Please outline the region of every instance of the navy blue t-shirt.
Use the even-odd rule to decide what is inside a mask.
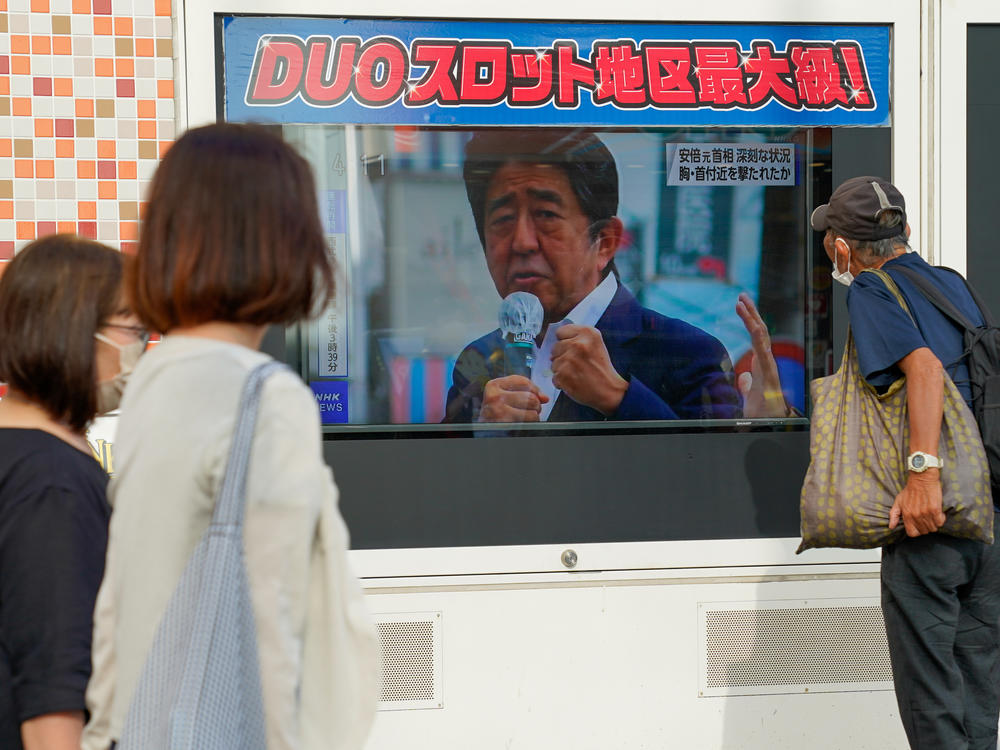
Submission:
[[[28,719],[54,712],[85,710],[84,694],[91,669],[90,653],[94,602],[103,573],[110,509],[105,496],[107,477],[96,460],[54,436],[40,430],[0,428],[0,749],[21,750],[20,724]]]
[[[859,366],[864,377],[874,387],[883,389],[903,375],[896,363],[918,348],[929,347],[942,363],[971,407],[971,390],[968,384],[968,367],[961,358],[964,350],[962,330],[929,302],[907,278],[894,270],[903,266],[913,269],[927,277],[973,324],[982,325],[983,319],[963,280],[952,272],[934,268],[913,251],[887,261],[881,268],[888,273],[900,290],[916,322],[906,313],[878,275],[871,273],[860,273],[848,289],[847,302],[852,332],[857,350]]]

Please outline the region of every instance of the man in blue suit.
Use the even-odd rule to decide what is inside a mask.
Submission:
[[[463,177],[490,274],[502,299],[514,291],[530,292],[540,300],[544,314],[531,377],[504,374],[504,341],[498,329],[467,345],[456,362],[446,407],[445,422],[509,422],[735,418],[743,412],[728,353],[718,340],[694,326],[643,307],[619,280],[613,261],[624,231],[618,215],[618,176],[614,158],[600,139],[586,130],[545,129],[481,131],[467,143]],[[770,369],[754,383],[761,416],[784,416],[786,412],[772,357],[760,364]],[[752,334],[756,351],[767,351],[767,333],[749,299],[742,296],[736,309]]]

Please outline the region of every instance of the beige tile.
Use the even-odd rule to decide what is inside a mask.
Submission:
[[[158,38],[156,41],[156,57],[172,57],[173,53],[172,39],[168,38]]]
[[[15,158],[31,158],[33,155],[33,141],[30,139],[14,139],[13,144],[13,153]]]
[[[130,57],[134,56],[134,42],[132,38],[115,38],[115,55],[118,57]]]
[[[97,99],[95,104],[96,112],[96,116],[99,118],[115,118],[115,101],[112,99]]]
[[[71,16],[66,16],[52,15],[52,33],[55,35],[68,35],[72,33],[71,26]]]
[[[77,137],[86,137],[90,138],[94,137],[95,130],[94,121],[93,119],[76,119],[75,124],[75,132]]]

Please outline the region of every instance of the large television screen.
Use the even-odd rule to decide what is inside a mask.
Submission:
[[[486,430],[501,422],[505,431],[661,422],[674,429],[686,426],[730,428],[800,419],[807,412],[806,383],[829,367],[828,278],[812,270],[825,270],[825,259],[807,224],[810,202],[830,176],[829,129],[758,128],[705,130],[529,127],[475,128],[395,126],[283,125],[284,135],[312,161],[320,180],[320,207],[340,270],[338,301],[304,332],[300,341],[302,374],[312,383],[327,425]],[[782,392],[782,406],[753,403],[752,351],[750,307],[766,326]]]

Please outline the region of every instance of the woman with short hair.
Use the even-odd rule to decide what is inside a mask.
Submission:
[[[56,235],[33,241],[15,256],[0,279],[0,379],[8,384],[7,394],[0,402],[0,746],[6,750],[78,750],[85,708],[84,695],[89,673],[93,605],[103,571],[109,509],[104,495],[107,477],[89,447],[84,433],[96,414],[114,410],[126,375],[145,346],[147,335],[121,301],[123,255],[107,247],[72,235]]]
[[[251,370],[270,359],[259,348],[267,326],[292,324],[320,310],[333,294],[333,274],[316,203],[315,185],[307,162],[279,138],[259,127],[221,124],[190,130],[170,148],[154,176],[134,266],[126,282],[130,302],[142,322],[166,336],[136,369],[123,404],[115,442],[116,473],[108,493],[113,507],[106,572],[95,614],[94,674],[87,698],[93,715],[83,738],[86,750],[105,750],[121,736],[129,706],[158,625],[190,556],[209,525],[231,442],[241,389]],[[263,388],[252,446],[245,495],[244,552],[256,625],[266,735],[269,750],[361,748],[374,715],[377,667],[374,634],[357,582],[347,568],[347,532],[337,509],[337,491],[323,457],[318,411],[310,389],[287,368],[270,377]]]

